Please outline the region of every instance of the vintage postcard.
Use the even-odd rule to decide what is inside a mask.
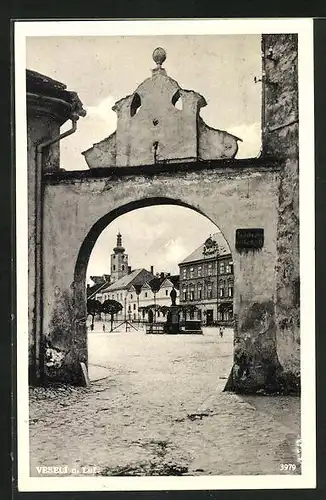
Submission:
[[[315,444],[314,219],[313,38],[311,19],[290,19],[217,20],[94,21],[14,22],[17,208],[17,313],[18,491],[174,490],[314,488],[316,484]]]

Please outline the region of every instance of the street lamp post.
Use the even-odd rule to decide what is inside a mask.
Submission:
[[[126,329],[125,331],[127,332],[127,297],[125,294],[124,301],[124,315],[125,329]]]
[[[154,323],[156,323],[156,291],[154,291]]]
[[[137,310],[138,324],[138,328],[139,326],[140,321],[139,306],[139,293],[137,293]]]

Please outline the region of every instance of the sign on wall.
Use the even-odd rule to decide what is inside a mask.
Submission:
[[[240,252],[252,250],[253,251],[258,250],[262,248],[264,244],[264,229],[260,228],[248,228],[244,229],[236,229],[236,242],[235,244],[236,250]]]

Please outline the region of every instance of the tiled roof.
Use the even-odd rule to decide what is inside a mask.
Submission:
[[[131,284],[130,288],[129,286],[129,291],[135,291],[137,295],[139,295],[141,291],[141,289],[143,285],[141,284]]]
[[[90,279],[96,284],[94,285],[102,284],[106,281],[109,281],[109,278],[111,278],[107,275],[103,275],[101,276],[90,276]],[[108,278],[106,277],[108,276]]]
[[[160,288],[163,282],[167,278],[164,276],[162,277],[156,277],[154,278],[150,281],[148,283],[153,292],[157,292]]]
[[[201,245],[183,260],[180,264],[202,260],[205,258],[207,259],[212,257],[216,257],[216,254],[208,255],[205,256],[203,252],[205,246],[205,242]],[[215,240],[218,246],[218,251],[220,256],[223,256],[231,254],[231,252],[227,242],[226,241],[221,232],[217,232],[219,233],[215,233],[210,237]]]
[[[139,269],[135,269],[129,274],[121,278],[103,290],[103,292],[109,292],[122,289],[126,289],[133,285],[140,285],[147,281],[152,279],[155,277],[150,272],[143,268]]]
[[[104,287],[109,285],[109,282],[107,281],[103,281],[102,283],[98,283],[92,286],[87,288],[87,299],[90,299],[95,297],[96,293],[100,292]]]
[[[47,76],[32,70],[26,69],[26,85],[27,93],[51,97],[59,99],[64,101],[70,105],[70,112],[78,115],[76,116],[85,116],[87,112],[83,109],[83,105],[76,92],[68,91],[66,85]]]

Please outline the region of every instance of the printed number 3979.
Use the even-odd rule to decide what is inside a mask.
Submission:
[[[295,471],[296,469],[296,465],[292,463],[281,463],[280,466],[280,470],[283,471]]]

